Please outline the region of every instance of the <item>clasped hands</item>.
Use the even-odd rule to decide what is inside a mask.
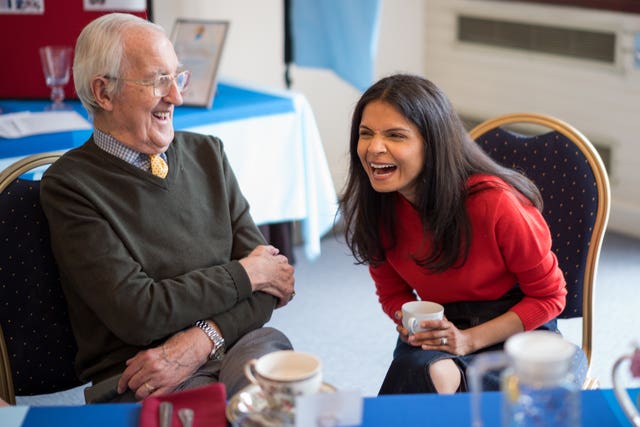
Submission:
[[[394,316],[398,321],[396,329],[399,334],[402,341],[408,344],[416,347],[420,347],[425,350],[437,350],[446,352],[457,355],[464,355],[471,352],[471,346],[470,339],[465,332],[460,330],[451,322],[445,318],[437,320],[425,320],[420,322],[420,327],[431,330],[417,332],[414,334],[410,335],[408,329],[402,325],[402,311],[397,311]]]
[[[260,291],[272,295],[278,299],[277,309],[289,303],[295,294],[294,287],[294,268],[289,264],[288,260],[285,256],[280,254],[278,249],[270,245],[257,246],[247,257],[238,260],[248,274],[254,292]]]

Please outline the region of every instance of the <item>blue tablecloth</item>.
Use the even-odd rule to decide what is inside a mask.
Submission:
[[[391,426],[414,427],[424,426],[433,427],[471,427],[470,394],[464,393],[449,396],[427,395],[406,395],[384,396],[364,400],[363,427]],[[631,427],[614,397],[613,391],[609,389],[581,391],[582,427]],[[483,393],[482,402],[482,417],[485,427],[499,427],[501,423],[501,395],[497,392]],[[632,393],[637,396],[637,390]]]
[[[400,395],[364,398],[362,427],[425,427],[462,427],[471,426],[469,394],[464,393],[450,396],[426,395]],[[78,427],[82,426],[103,427],[137,427],[141,404],[108,404],[65,407],[30,407],[24,416],[24,408],[17,407],[0,409],[0,424],[6,426],[5,422],[14,421],[10,426],[31,427]],[[630,427],[630,424],[624,416],[611,389],[582,391],[582,427]],[[500,425],[500,394],[495,392],[484,393],[482,408],[484,422],[486,427],[496,427]],[[639,390],[633,390],[632,396],[635,401]],[[20,414],[20,419],[11,418],[11,414]]]

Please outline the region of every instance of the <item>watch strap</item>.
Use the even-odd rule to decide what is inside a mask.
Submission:
[[[199,320],[194,323],[194,325],[202,330],[213,343],[213,348],[209,355],[209,360],[220,360],[224,356],[225,348],[225,343],[224,339],[207,321],[203,320]]]

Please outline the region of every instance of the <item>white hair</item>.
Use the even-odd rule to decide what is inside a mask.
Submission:
[[[92,117],[100,108],[91,90],[91,82],[95,76],[106,76],[117,77],[120,72],[124,59],[124,45],[123,40],[125,32],[133,27],[144,28],[165,33],[164,29],[158,25],[129,13],[111,13],[102,16],[89,23],[81,32],[76,42],[73,67],[74,84],[76,92],[83,105]],[[108,93],[116,93],[120,87],[119,80],[110,80],[107,86]]]

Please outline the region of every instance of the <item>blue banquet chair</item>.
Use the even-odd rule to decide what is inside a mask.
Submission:
[[[74,371],[74,361],[77,348],[68,317],[66,302],[61,288],[58,270],[51,251],[48,225],[40,203],[39,188],[41,171],[60,157],[61,153],[44,153],[30,156],[16,162],[0,173],[0,397],[12,404],[16,403],[16,396],[29,396],[46,394],[73,388],[82,384]]]
[[[543,215],[548,223],[552,234],[552,246],[565,277],[568,291],[566,307],[558,318],[582,318],[582,339],[581,346],[587,358],[587,373],[583,388],[595,388],[599,383],[589,375],[592,361],[592,332],[595,282],[599,256],[610,211],[610,189],[607,173],[599,155],[588,139],[575,128],[559,119],[545,115],[529,113],[506,114],[488,120],[471,129],[470,135],[493,159],[505,166],[519,170],[535,182],[541,192],[544,204]]]

